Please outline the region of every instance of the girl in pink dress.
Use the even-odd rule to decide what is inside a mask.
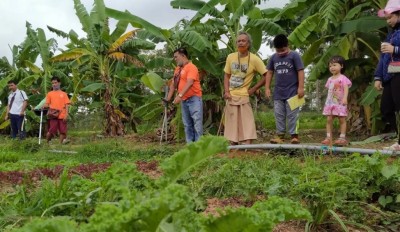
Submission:
[[[340,128],[340,134],[339,138],[335,140],[333,144],[337,146],[344,146],[348,145],[348,141],[346,139],[346,119],[348,111],[347,106],[347,101],[349,89],[352,83],[346,76],[341,73],[344,71],[344,58],[340,56],[333,56],[329,62],[329,71],[333,74],[327,81],[325,87],[328,88],[328,93],[326,101],[324,107],[323,111],[323,115],[327,116],[327,122],[326,126],[327,134],[326,138],[321,143],[327,145],[332,145],[332,136],[333,120],[335,117],[339,118]]]

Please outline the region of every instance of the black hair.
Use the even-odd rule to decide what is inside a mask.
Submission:
[[[343,57],[339,55],[334,55],[336,56],[331,57],[328,63],[329,64],[333,63],[337,63],[341,65],[342,66],[341,71],[342,74],[345,70],[345,61],[344,57]]]
[[[287,36],[283,34],[279,34],[276,36],[275,37],[273,41],[274,48],[279,48],[277,49],[281,48],[288,47],[288,43],[289,44]]]
[[[51,78],[51,82],[52,81],[56,80],[57,82],[61,82],[60,78],[58,76],[54,76]]]
[[[17,82],[13,80],[10,80],[6,83],[9,84],[13,84],[17,85]]]
[[[182,47],[175,49],[173,53],[175,54],[177,52],[182,55],[185,55],[189,60],[189,56],[187,51],[186,48]]]
[[[399,11],[395,11],[390,14],[396,14],[394,15],[400,16],[400,9]]]

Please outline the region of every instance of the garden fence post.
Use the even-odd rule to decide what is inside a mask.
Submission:
[[[167,101],[163,101],[164,109],[163,120],[162,124],[162,128],[160,138],[160,145],[161,145],[164,134],[164,129],[165,131],[165,141],[168,141],[168,123],[167,119],[168,103]],[[163,99],[167,99],[169,90],[168,86],[164,86],[165,98]]]

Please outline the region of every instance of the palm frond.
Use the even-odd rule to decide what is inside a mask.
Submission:
[[[84,32],[89,33],[91,28],[92,28],[92,22],[90,17],[84,6],[81,2],[80,0],[74,0],[74,7],[79,20],[83,28],[82,28]]]
[[[294,18],[297,14],[299,12],[305,9],[310,5],[313,5],[310,3],[314,3],[315,0],[295,0],[293,1],[292,1],[288,4],[274,17],[274,21],[278,21],[282,19],[282,18],[289,19],[294,19]]]
[[[2,57],[0,60],[0,79],[5,76],[10,72],[15,69],[13,67],[12,65],[11,65],[6,57]]]
[[[43,30],[44,29],[39,28],[37,29],[38,35],[38,41],[40,52],[40,53],[42,60],[44,68],[49,66],[48,61],[49,63],[50,53],[48,43],[47,43],[45,34]]]
[[[335,27],[337,27],[341,20],[342,19],[343,19],[345,15],[343,14],[346,12],[345,5],[341,0],[326,0],[322,6],[321,9],[321,15],[324,15],[322,27],[322,31],[327,30],[328,25],[332,25]]]
[[[124,34],[127,29],[129,22],[123,20],[119,20],[116,25],[116,27],[114,31],[112,33],[110,37],[112,41],[114,41],[116,40]]]
[[[128,21],[133,27],[138,28],[146,28],[147,31],[155,36],[164,40],[166,39],[164,34],[162,32],[161,28],[158,27],[139,17],[131,14],[131,13],[127,11],[123,12],[108,8],[106,8],[106,15],[117,20],[119,20]]]
[[[104,0],[94,0],[94,6],[92,10],[91,14],[94,14],[95,12],[98,21],[96,22],[102,23],[106,21],[107,16],[106,16]]]
[[[132,39],[128,40],[124,43],[123,43],[121,47],[122,47],[123,51],[128,50],[133,48],[134,49],[152,50],[155,49],[156,45],[153,43],[145,40],[139,39],[135,38],[137,39]]]
[[[54,33],[58,36],[59,36],[63,38],[69,38],[69,34],[57,29],[50,26],[47,26],[47,27],[49,31]]]
[[[268,35],[274,35],[281,34],[285,34],[286,32],[282,27],[273,21],[269,19],[252,19],[246,24],[246,28],[258,28],[264,31],[268,32]]]
[[[136,37],[145,40],[149,40],[155,43],[165,42],[166,40],[162,38],[155,36],[154,35],[154,34],[149,31],[145,29],[138,31]],[[171,36],[171,32],[167,30],[161,30],[161,32],[164,36],[165,38],[169,38]]]
[[[138,30],[133,30],[126,33],[120,37],[113,43],[111,45],[109,49],[109,52],[113,52],[120,48],[122,44],[128,40],[133,38],[136,34],[136,31]]]
[[[70,30],[69,33],[69,37],[71,41],[75,44],[79,46],[84,46],[84,43],[79,39],[79,35],[73,30]]]
[[[200,0],[174,0],[170,2],[170,4],[173,8],[178,9],[185,9],[189,10],[198,11],[205,5],[205,2]]]
[[[144,66],[142,62],[136,58],[125,53],[119,52],[114,52],[110,54],[109,53],[109,58],[119,61],[124,62],[131,63],[138,67],[142,67]]]
[[[28,67],[30,70],[31,71],[36,74],[38,74],[42,72],[42,70],[37,66],[33,63],[27,60],[27,61],[24,62],[26,67]]]
[[[204,17],[208,14],[213,16],[218,15],[217,12],[220,12],[215,8],[220,2],[220,0],[211,0],[207,2],[198,1],[186,0],[180,0],[178,1],[173,1],[171,2],[171,6],[175,7],[176,5],[180,5],[181,8],[184,4],[184,6],[191,7],[197,7],[201,6],[201,8],[197,10],[197,12],[195,16],[190,20],[191,23],[197,21],[198,21]]]
[[[311,34],[315,33],[315,30],[318,26],[320,19],[320,15],[321,14],[317,13],[312,16],[311,16],[306,19],[298,26],[296,28],[289,36],[288,38],[291,44],[292,44],[297,47],[299,47],[304,44],[304,43],[308,38]]]
[[[206,49],[210,49],[212,46],[211,42],[205,37],[196,31],[188,30],[186,31],[180,31],[175,34],[174,37],[176,37],[178,41],[183,41],[190,47],[200,52],[202,52],[206,50]]]
[[[65,52],[59,55],[55,56],[50,59],[50,61],[55,62],[68,61],[75,60],[85,55],[90,55],[90,54],[87,50],[83,49],[73,49],[73,50]]]

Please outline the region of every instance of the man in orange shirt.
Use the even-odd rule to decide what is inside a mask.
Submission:
[[[176,104],[181,103],[182,113],[182,119],[185,130],[186,142],[188,143],[197,141],[203,133],[203,113],[202,92],[200,82],[198,69],[194,64],[190,62],[187,50],[184,48],[179,48],[174,51],[174,59],[178,66],[175,68],[174,77],[170,85],[169,92],[166,100],[167,102],[172,99],[175,89],[178,93],[172,103]]]
[[[46,101],[43,108],[47,108],[59,110],[59,114],[57,118],[49,118],[48,120],[49,124],[49,128],[46,137],[48,143],[57,133],[58,130],[60,134],[60,143],[65,144],[69,142],[66,137],[67,131],[67,127],[68,105],[71,103],[66,93],[61,90],[60,87],[61,82],[59,77],[53,76],[51,80],[53,90],[49,92],[46,97]]]

